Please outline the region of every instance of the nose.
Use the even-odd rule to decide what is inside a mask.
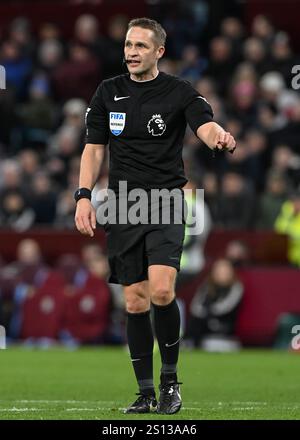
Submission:
[[[127,57],[132,58],[136,58],[134,57],[138,56],[138,53],[136,49],[136,48],[133,47],[133,48],[128,49],[127,53]]]

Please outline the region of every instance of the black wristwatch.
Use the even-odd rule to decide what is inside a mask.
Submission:
[[[87,199],[91,200],[91,190],[87,188],[80,188],[75,191],[74,196],[75,201],[78,202],[79,200],[83,198],[87,198]]]

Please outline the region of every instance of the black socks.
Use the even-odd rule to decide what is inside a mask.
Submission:
[[[127,312],[127,336],[131,359],[141,394],[155,394],[154,390],[153,375],[153,349],[154,341],[150,317],[150,311],[140,313],[131,313]]]
[[[153,304],[154,314],[154,320],[156,336],[158,341],[162,362],[161,376],[160,377],[162,383],[177,382],[177,365],[179,354],[180,326],[180,313],[175,297],[168,305],[162,306]]]
[[[150,317],[150,311],[140,313],[131,313],[127,312],[127,337],[132,363],[141,394],[155,394],[153,378],[153,349],[154,341]],[[170,304],[163,306],[153,304],[155,332],[159,346],[161,356],[162,364],[160,380],[162,384],[177,382],[177,365],[179,353],[180,325],[180,315],[178,306],[175,297]]]

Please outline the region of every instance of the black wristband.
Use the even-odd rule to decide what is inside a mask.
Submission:
[[[83,198],[87,198],[87,199],[91,200],[91,190],[87,188],[80,188],[75,191],[74,196],[75,201],[78,202],[79,200]]]

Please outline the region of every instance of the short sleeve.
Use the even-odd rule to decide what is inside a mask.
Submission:
[[[109,138],[109,130],[107,113],[105,105],[103,98],[102,88],[102,84],[100,84],[95,93],[86,112],[85,120],[86,130],[86,143],[97,144],[102,144],[107,145]]]
[[[187,122],[194,133],[196,134],[198,128],[205,123],[213,121],[213,111],[209,102],[194,89],[190,84],[186,82],[185,84],[184,91],[183,103],[185,116]]]

